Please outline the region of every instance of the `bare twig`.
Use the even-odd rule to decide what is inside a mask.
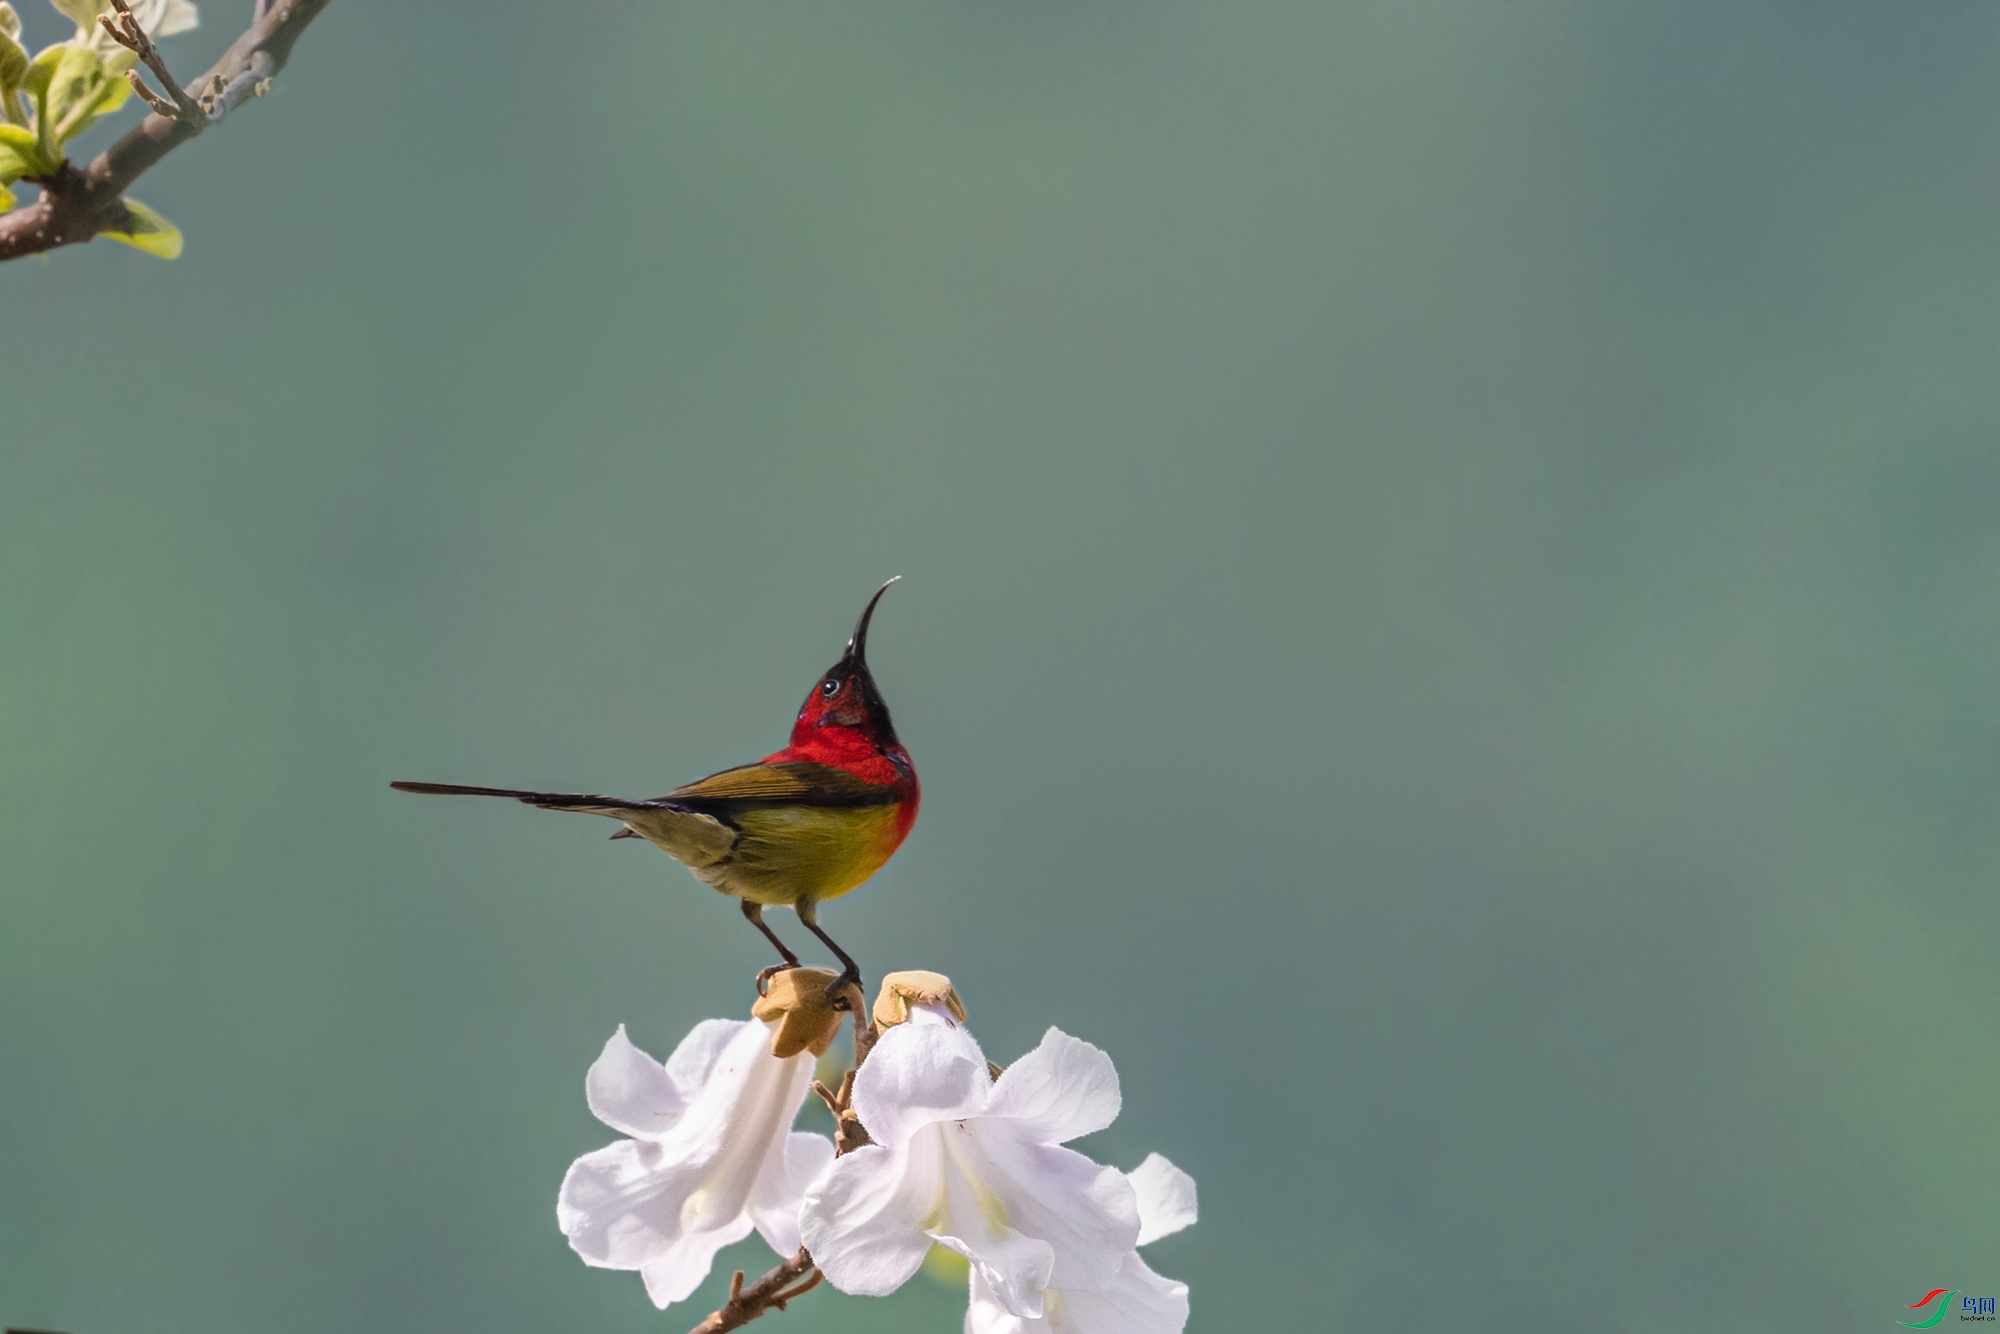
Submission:
[[[781,1311],[785,1309],[786,1303],[810,1291],[824,1281],[824,1275],[815,1268],[796,1286],[781,1293],[771,1301],[771,1305]]]
[[[835,1143],[837,1156],[874,1142],[852,1108],[852,1095],[857,1071],[851,1068],[844,1076],[837,1091],[829,1090],[825,1084],[817,1080],[813,1082],[812,1089],[827,1106],[836,1121]]]
[[[114,0],[117,16],[103,16],[107,32],[139,53],[170,93],[165,99],[153,94],[130,72],[154,113],[81,170],[67,163],[55,175],[34,181],[43,188],[36,202],[0,216],[0,261],[87,241],[101,232],[121,230],[130,218],[121,197],[137,178],[175,148],[215,124],[248,97],[260,95],[286,63],[297,39],[330,0],[266,0],[258,5],[256,19],[207,73],[190,85],[199,92],[193,97],[173,80],[154,50],[152,60],[120,30],[132,20],[124,3]],[[153,46],[140,29],[138,38],[149,50]]]
[[[136,69],[126,70],[126,77],[133,90],[148,106],[155,114],[172,119],[181,119],[181,109],[173,101],[165,99],[154,93],[141,77]]]
[[[845,1072],[837,1091],[829,1090],[822,1081],[815,1080],[811,1088],[827,1106],[836,1123],[836,1157],[873,1142],[852,1106],[853,1090],[860,1066],[865,1062],[879,1036],[876,1026],[861,1002],[859,988],[849,985],[847,999],[854,1025],[853,1038],[856,1061],[854,1067]]]
[[[736,1271],[731,1282],[729,1300],[691,1330],[689,1334],[717,1334],[736,1329],[771,1310],[784,1310],[787,1303],[816,1286],[822,1280],[807,1251],[802,1246],[795,1255],[775,1266],[746,1289],[743,1271]]]
[[[135,53],[168,91],[165,99],[153,94],[135,69],[127,72],[128,79],[134,89],[155,113],[164,117],[186,121],[198,132],[209,124],[207,112],[184,91],[174,79],[150,37],[131,12],[125,0],[110,0],[115,13],[98,15],[98,23],[115,40]]]
[[[856,1070],[865,1061],[879,1035],[878,1031],[858,985],[850,984],[845,990],[844,1000],[853,1017],[853,1036]]]

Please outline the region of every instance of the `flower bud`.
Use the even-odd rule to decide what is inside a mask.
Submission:
[[[939,973],[922,970],[909,970],[887,974],[883,979],[872,1011],[877,1027],[884,1029],[907,1021],[913,1005],[943,1005],[954,1019],[962,1023],[966,1018],[966,1011],[949,978]]]
[[[834,1009],[826,991],[838,975],[828,970],[800,967],[786,969],[770,976],[764,995],[752,1006],[752,1017],[773,1026],[772,1055],[783,1060],[809,1049],[816,1056],[824,1054],[836,1037],[845,1013]]]

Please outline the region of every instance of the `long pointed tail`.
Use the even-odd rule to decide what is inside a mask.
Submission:
[[[395,781],[390,784],[394,790],[422,794],[445,795],[470,795],[508,798],[545,809],[578,811],[622,818],[621,812],[658,809],[659,803],[588,794],[557,793],[409,781]]]

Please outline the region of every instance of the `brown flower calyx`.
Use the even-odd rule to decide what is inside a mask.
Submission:
[[[966,1011],[949,978],[939,973],[922,970],[892,972],[883,978],[873,1009],[873,1017],[878,1028],[884,1029],[908,1021],[911,1006],[942,1004],[956,1022],[966,1021]]]
[[[773,1026],[772,1055],[783,1060],[809,1050],[815,1057],[825,1053],[838,1033],[846,1013],[834,1008],[826,991],[839,975],[829,970],[799,967],[786,969],[770,976],[764,993],[751,1008],[752,1017]]]

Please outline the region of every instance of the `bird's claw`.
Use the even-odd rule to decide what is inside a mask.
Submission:
[[[846,993],[850,986],[865,994],[862,978],[858,971],[850,969],[840,974],[827,988],[826,996],[831,1007],[837,1011],[845,1011],[851,1008]]]
[[[776,974],[802,966],[795,960],[771,965],[759,970],[755,979],[755,989],[760,997],[766,995],[769,982]]]

